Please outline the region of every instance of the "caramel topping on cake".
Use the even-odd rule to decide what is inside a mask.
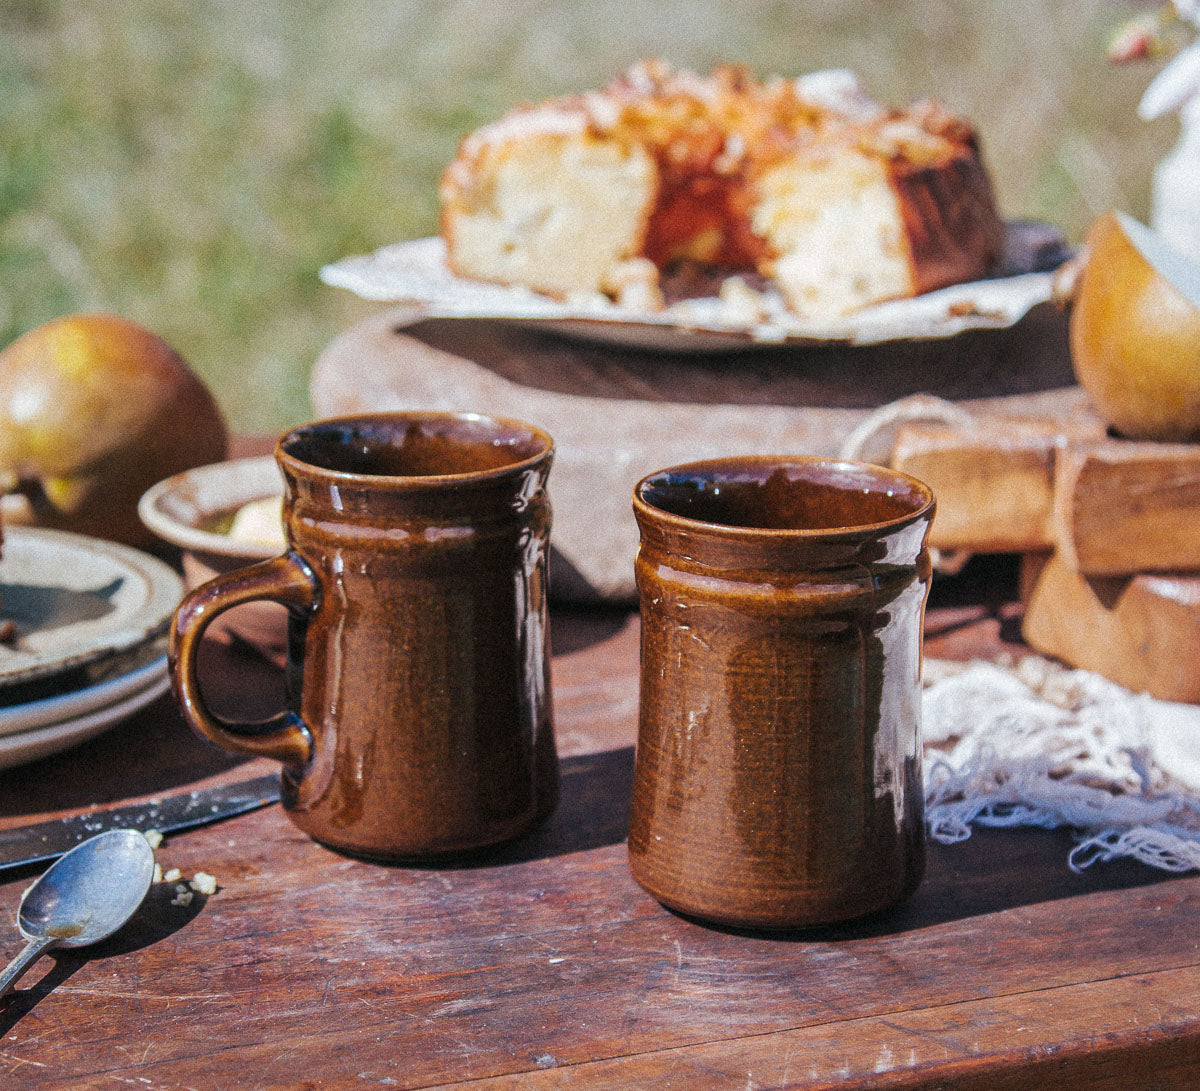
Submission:
[[[604,292],[616,299],[631,282],[628,262],[644,259],[661,272],[682,263],[772,277],[794,312],[819,318],[985,274],[998,252],[1001,230],[971,124],[926,101],[905,110],[887,110],[872,101],[845,70],[758,82],[746,69],[724,65],[705,78],[650,59],[635,66],[604,89],[522,108],[466,137],[441,182],[442,226],[451,266],[458,274],[526,286],[549,293]],[[640,271],[638,299],[657,300]]]

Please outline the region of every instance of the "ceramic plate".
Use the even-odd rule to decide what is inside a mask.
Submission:
[[[991,279],[956,285],[918,297],[879,304],[841,318],[820,322],[801,319],[787,310],[777,292],[769,287],[761,296],[760,313],[747,316],[745,305],[733,305],[714,296],[687,297],[658,312],[629,310],[598,294],[559,300],[522,287],[498,285],[455,276],[446,265],[444,244],[440,238],[427,238],[385,247],[371,255],[347,258],[321,269],[321,280],[371,300],[414,304],[422,317],[508,320],[590,340],[658,351],[707,352],[775,345],[874,344],[897,340],[935,339],[953,336],[970,329],[1011,327],[1034,306],[1051,300],[1053,269],[1069,254],[1061,232],[1047,224],[1008,224],[1003,274]]]
[[[51,696],[0,709],[0,737],[62,723],[114,704],[133,694],[144,690],[167,674],[167,657],[161,654],[151,662],[112,679],[63,694]]]
[[[169,678],[164,674],[145,687],[109,705],[55,724],[0,737],[0,769],[8,768],[52,755],[96,736],[107,730],[159,698],[169,690]]]
[[[270,544],[235,539],[212,528],[222,515],[229,516],[245,503],[283,494],[283,481],[273,456],[256,456],[202,466],[177,474],[154,485],[142,496],[138,508],[139,516],[146,527],[161,538],[182,548],[216,556],[227,556],[247,564],[276,556],[283,551],[284,543]]]
[[[75,671],[94,672],[72,686],[77,689],[111,675],[112,660],[122,660],[122,671],[129,669],[128,659],[162,637],[183,593],[183,582],[168,565],[135,549],[74,534],[23,527],[6,527],[0,564],[0,614],[16,622],[17,638],[0,646],[0,698],[14,685],[31,683]]]

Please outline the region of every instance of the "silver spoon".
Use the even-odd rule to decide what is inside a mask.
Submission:
[[[53,947],[75,948],[92,944],[109,937],[133,915],[148,893],[154,870],[154,852],[147,841],[138,830],[110,830],[81,843],[57,860],[22,896],[16,923],[29,943],[0,975],[0,997],[5,996],[33,961]]]

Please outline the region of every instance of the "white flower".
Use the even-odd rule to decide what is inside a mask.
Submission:
[[[1200,0],[1173,0],[1173,5],[1178,16],[1182,19],[1200,27]]]
[[[1200,40],[1190,45],[1175,57],[1159,73],[1147,88],[1138,107],[1139,116],[1145,120],[1151,120],[1182,109],[1191,103],[1200,101]],[[1193,8],[1200,20],[1200,0],[1175,0],[1178,6],[1187,5]]]

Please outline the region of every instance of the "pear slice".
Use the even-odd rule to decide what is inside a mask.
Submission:
[[[230,525],[229,537],[237,541],[283,549],[286,545],[282,521],[282,496],[271,496],[249,502],[239,508]]]

